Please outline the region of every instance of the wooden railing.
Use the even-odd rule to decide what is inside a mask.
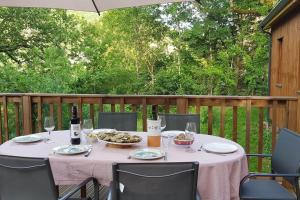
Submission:
[[[195,113],[199,114],[203,111],[201,117],[207,118],[207,128],[205,132],[209,134],[214,134],[237,141],[239,137],[244,137],[244,146],[247,153],[254,150],[250,148],[252,136],[251,133],[256,132],[255,136],[258,142],[255,153],[262,153],[264,146],[264,132],[270,130],[272,138],[271,147],[275,146],[277,130],[281,127],[287,127],[293,130],[300,132],[300,126],[296,123],[300,116],[300,97],[271,97],[227,96],[155,96],[101,95],[43,94],[0,94],[0,104],[1,108],[0,117],[0,144],[10,139],[15,136],[43,131],[43,117],[47,115],[54,116],[57,130],[68,129],[68,122],[73,104],[78,104],[80,119],[87,118],[94,119],[95,124],[98,111],[123,112],[139,112],[141,130],[146,131],[148,114],[150,114],[152,105],[161,112],[170,113],[168,112],[185,113]],[[230,136],[225,135],[225,126],[228,121],[226,117],[226,112],[230,109],[232,112],[231,116],[232,118]],[[241,108],[245,114],[245,116],[244,133],[239,132],[238,126],[240,119],[238,113]],[[250,130],[253,126],[252,119],[252,110],[257,109],[257,130]],[[272,119],[271,128],[267,127],[265,122],[268,115]],[[258,160],[258,169],[262,170],[262,160]],[[219,121],[217,132],[214,126],[214,120]],[[215,119],[216,108],[219,116]]]

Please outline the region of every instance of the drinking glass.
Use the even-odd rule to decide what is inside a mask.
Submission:
[[[48,137],[45,138],[45,142],[49,142],[50,140],[51,131],[53,131],[55,127],[54,121],[53,117],[49,116],[47,116],[46,118],[45,116],[44,123],[44,128],[48,133]]]
[[[84,134],[85,139],[87,143],[90,143],[90,141],[88,137],[88,134],[92,132],[93,130],[93,124],[92,119],[84,119],[83,123],[82,130]]]
[[[163,131],[166,127],[166,121],[165,116],[161,115],[160,114],[159,118],[161,121],[161,131]]]
[[[195,122],[188,122],[186,125],[185,132],[186,138],[192,141],[194,141],[194,134],[196,134],[197,130],[196,131],[196,126]],[[188,145],[187,152],[193,152],[195,151],[191,148],[192,142]]]
[[[172,136],[168,134],[164,134],[166,135],[162,135],[162,138],[161,136],[163,150],[165,154],[165,155],[164,159],[167,160],[169,147],[170,145]]]
[[[92,132],[93,130],[93,124],[92,119],[84,119],[83,124],[83,128],[82,126],[83,132],[84,134],[88,134]]]

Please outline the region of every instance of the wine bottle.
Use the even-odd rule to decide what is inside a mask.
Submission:
[[[152,108],[152,120],[157,120],[158,119],[158,115],[157,110],[155,105],[153,105]]]
[[[72,117],[70,121],[71,121],[71,125],[70,129],[71,135],[71,144],[74,145],[79,145],[81,141],[80,136],[81,136],[80,123],[80,119],[77,115],[77,108],[78,107],[74,106],[72,108]]]

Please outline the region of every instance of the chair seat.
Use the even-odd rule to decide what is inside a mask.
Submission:
[[[289,191],[273,180],[250,180],[242,185],[241,184],[240,193],[240,198],[244,200],[273,200],[296,200],[296,197],[292,195]]]
[[[112,200],[112,196],[111,191],[112,193],[111,189],[110,189],[107,199],[108,200]],[[196,194],[196,199],[194,200],[201,200],[200,193],[199,195],[198,190]]]

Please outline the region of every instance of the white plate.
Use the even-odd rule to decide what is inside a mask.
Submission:
[[[232,153],[238,150],[238,147],[232,144],[227,143],[223,143],[215,142],[214,143],[210,143],[203,145],[203,149],[209,152],[216,153],[224,154],[228,153]]]
[[[140,143],[141,141],[140,142],[132,143],[122,143],[112,142],[101,140],[99,140],[108,144],[123,146],[130,146],[135,145]]]
[[[136,159],[145,160],[151,160],[158,159],[164,157],[164,153],[161,151],[157,149],[150,149],[147,148],[143,149],[139,149],[134,151],[130,153],[130,156]]]
[[[90,133],[113,133],[117,131],[116,129],[95,129]]]
[[[62,145],[64,146],[59,146],[54,148],[53,151],[58,154],[67,155],[74,155],[83,153],[88,151],[91,147],[90,145]]]
[[[42,140],[42,137],[38,135],[25,135],[27,136],[22,136],[16,137],[12,139],[14,142],[21,143],[31,143],[36,142]]]
[[[164,131],[161,133],[163,137],[168,137],[166,136],[175,137],[178,135],[182,133],[184,134],[185,132],[184,131],[174,130],[170,130],[168,131]]]

